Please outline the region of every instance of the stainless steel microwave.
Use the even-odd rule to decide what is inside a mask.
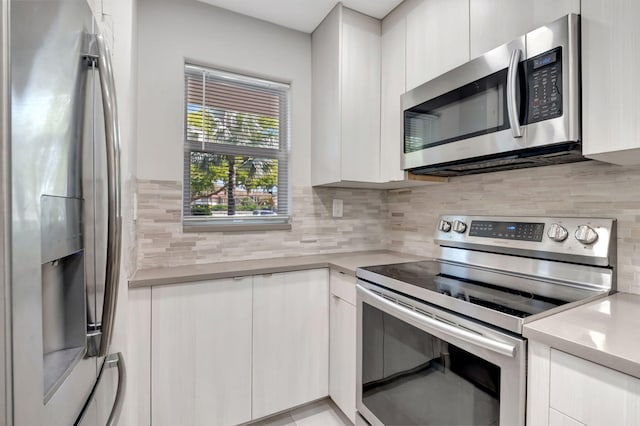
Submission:
[[[402,96],[403,146],[403,168],[417,174],[453,176],[584,160],[581,153],[581,139],[580,22],[579,15],[570,14],[528,33],[409,91]]]

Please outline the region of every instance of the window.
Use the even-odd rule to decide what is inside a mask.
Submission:
[[[234,228],[245,229],[251,226],[288,228],[290,215],[288,165],[289,135],[288,85],[190,65],[185,65],[185,120],[183,216],[185,226],[221,226],[225,229]]]

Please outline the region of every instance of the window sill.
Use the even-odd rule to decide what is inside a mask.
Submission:
[[[200,232],[246,232],[261,231],[284,230],[291,230],[291,223],[243,223],[239,224],[223,223],[199,222],[194,221],[190,222],[183,221],[183,233]]]

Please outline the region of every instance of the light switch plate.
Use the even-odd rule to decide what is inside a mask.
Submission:
[[[333,209],[332,216],[335,217],[343,217],[343,200],[339,199],[334,199],[333,202]]]
[[[133,220],[136,221],[137,219],[138,212],[137,199],[137,194],[135,191],[133,194],[133,214],[132,212]]]

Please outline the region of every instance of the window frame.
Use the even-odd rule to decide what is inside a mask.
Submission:
[[[183,114],[183,166],[182,219],[183,231],[188,232],[277,230],[291,230],[291,213],[290,146],[291,84],[267,80],[237,73],[233,73],[187,61],[183,68],[184,97]],[[216,79],[250,88],[268,89],[280,92],[278,127],[278,149],[210,142],[197,142],[188,140],[188,104],[187,75],[189,71],[202,73],[204,85],[208,74]],[[277,160],[277,187],[278,191],[277,198],[278,206],[285,205],[286,213],[271,217],[259,215],[252,216],[203,217],[187,215],[191,208],[191,177],[190,172],[191,156],[193,152],[210,153],[222,155],[245,156]]]

